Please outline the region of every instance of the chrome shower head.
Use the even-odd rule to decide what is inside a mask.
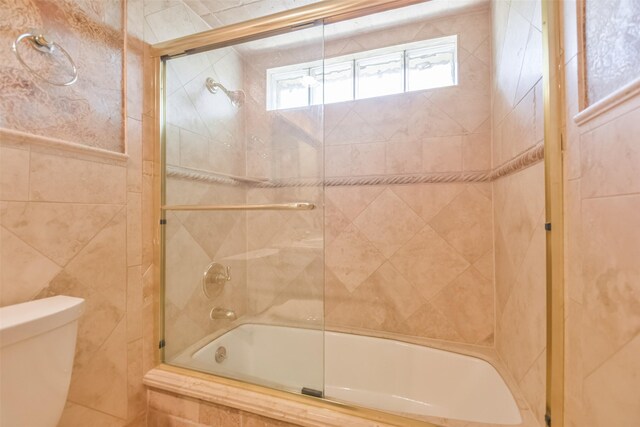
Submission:
[[[209,77],[208,76],[205,83],[207,88],[210,92],[214,94],[218,93],[219,88],[230,100],[233,105],[238,108],[243,106],[245,101],[245,94],[242,90],[232,91],[228,90],[225,86]]]

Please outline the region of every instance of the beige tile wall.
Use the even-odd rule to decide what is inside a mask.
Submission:
[[[606,113],[578,126],[573,118],[579,111],[579,81],[578,64],[584,48],[577,42],[577,28],[581,26],[576,15],[576,1],[567,1],[564,6],[565,43],[566,111],[565,196],[566,222],[566,286],[565,423],[571,427],[632,426],[640,420],[640,402],[637,391],[637,380],[640,376],[639,350],[640,334],[640,270],[637,263],[640,258],[640,181],[640,153],[637,139],[640,116],[640,98],[637,94]]]
[[[210,426],[233,427],[295,427],[296,425],[287,422],[264,417],[244,411],[171,394],[165,392],[150,390],[148,394],[148,403],[149,407],[148,426],[186,426],[201,427]]]
[[[325,198],[325,313],[327,326],[373,333],[384,332],[492,346],[494,323],[493,297],[492,197],[490,184],[427,184],[382,187],[352,186],[326,188]],[[266,68],[313,60],[314,43],[305,49],[291,49],[270,54],[254,54],[248,61],[245,77],[250,96],[247,135],[258,134],[261,144],[247,142],[247,168],[248,174],[272,178],[317,177],[323,174],[321,151],[309,144],[283,144],[283,138],[269,138],[278,134],[278,121],[307,134],[311,142],[324,132],[324,173],[327,177],[490,170],[490,13],[486,10],[402,26],[402,31],[378,31],[325,41],[325,55],[329,57],[436,37],[457,34],[459,38],[459,86],[327,105],[324,109],[324,130],[317,128],[313,108],[264,113]],[[266,302],[256,309],[263,310],[277,294],[286,299],[288,280],[301,281],[294,273],[284,284],[278,275],[268,273],[275,268],[282,270],[283,264],[266,257],[255,278],[275,277],[269,291],[255,289],[270,295]],[[275,216],[263,215],[263,220],[255,224],[257,232],[270,217],[271,235],[282,233]],[[288,194],[280,191],[251,190],[250,194],[281,199]],[[292,266],[294,272],[314,264],[310,258]],[[322,289],[308,291],[307,296],[322,297]],[[284,155],[291,161],[284,165],[275,165]],[[288,192],[302,197],[300,191]]]
[[[544,426],[545,397],[546,297],[544,214],[544,164],[540,163],[493,182],[493,212],[495,261],[496,349],[531,408],[539,425]],[[493,150],[492,154],[493,168],[500,165],[537,144],[543,140],[542,93],[542,66],[541,1],[492,1],[493,31]]]
[[[326,232],[325,307],[326,323],[329,328],[355,328],[362,332],[392,332],[398,334],[491,346],[494,332],[493,251],[491,236],[491,215],[492,197],[490,184],[430,184],[362,187],[358,186],[332,187],[326,188]]]
[[[128,0],[126,139],[118,131],[119,121],[104,131],[102,120],[92,121],[76,116],[77,123],[97,125],[93,131],[101,136],[100,143],[90,137],[90,132],[79,132],[80,143],[121,151],[126,142],[128,159],[56,148],[27,141],[15,145],[6,140],[0,141],[0,215],[1,245],[0,306],[8,305],[57,294],[77,296],[86,299],[86,309],[80,320],[75,360],[68,400],[60,426],[95,425],[126,426],[143,425],[146,407],[145,394],[141,381],[143,370],[143,279],[148,281],[151,274],[151,247],[142,240],[150,239],[148,215],[151,190],[148,163],[152,158],[142,146],[142,1]],[[86,3],[69,1],[65,5],[81,21],[84,13],[96,12],[83,9]],[[101,81],[114,83],[121,81],[121,75],[101,66]],[[120,2],[100,3],[99,8],[118,6],[111,19],[120,16]],[[111,117],[117,118],[126,111],[119,107],[110,111]],[[94,30],[108,33],[111,29],[99,27],[93,22]],[[73,46],[73,37],[64,39]],[[87,70],[80,76],[89,78]],[[39,86],[44,94],[47,86]]]

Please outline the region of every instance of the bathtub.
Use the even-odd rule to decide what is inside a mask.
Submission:
[[[516,402],[504,381],[492,365],[478,358],[392,340],[341,333],[289,327],[255,324],[243,324],[197,349],[184,352],[168,363],[299,393],[305,390],[324,391],[324,398],[403,415],[437,417],[482,423],[516,425],[522,421]],[[220,357],[220,347],[224,347],[225,357]]]

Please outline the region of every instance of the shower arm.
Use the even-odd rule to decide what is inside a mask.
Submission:
[[[244,102],[244,93],[241,91],[231,91],[226,88],[222,83],[217,82],[210,77],[208,77],[205,82],[206,87],[212,94],[216,94],[218,92],[218,88],[222,90],[232,103],[234,106],[238,107],[242,106]]]

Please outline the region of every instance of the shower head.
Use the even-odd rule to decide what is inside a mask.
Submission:
[[[207,88],[210,92],[214,94],[218,93],[219,88],[230,100],[232,104],[236,107],[242,107],[245,101],[245,94],[242,90],[232,91],[228,90],[225,86],[209,77],[208,76],[205,83]]]

